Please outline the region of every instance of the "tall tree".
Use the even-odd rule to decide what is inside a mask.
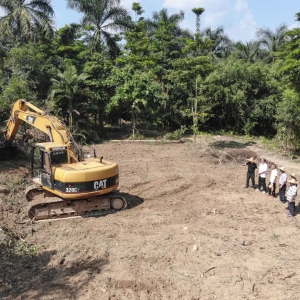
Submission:
[[[145,25],[147,29],[149,35],[153,37],[157,32],[164,30],[164,31],[168,31],[173,34],[173,38],[188,37],[192,36],[191,35],[187,30],[183,30],[179,25],[181,21],[183,21],[184,17],[184,13],[185,12],[181,11],[178,13],[170,15],[168,14],[168,10],[165,8],[158,12],[153,11],[152,15],[152,19],[146,19],[145,21]]]
[[[277,108],[276,121],[277,119],[277,139],[282,142],[282,146],[283,146],[285,150],[289,150],[291,148],[295,151],[299,147],[300,139],[300,99],[299,95],[294,90],[287,88],[282,94],[282,100],[278,103]]]
[[[89,89],[92,95],[89,100],[84,102],[80,104],[81,109],[85,111],[85,113],[94,118],[94,128],[99,128],[100,131],[103,127],[104,119],[107,105],[110,99],[113,94],[113,88],[110,87],[107,80],[111,73],[111,70],[113,66],[113,62],[104,55],[100,53],[93,53],[92,57],[85,63],[84,70],[90,77],[85,80],[85,84]]]
[[[141,6],[140,3],[136,2],[133,2],[132,7],[132,9],[135,13],[135,21],[137,21],[137,16],[140,16],[144,11]]]
[[[273,73],[273,65],[269,65],[262,61],[258,61],[251,63],[230,55],[229,59],[220,60],[216,66],[214,71],[210,74],[205,82],[204,91],[204,95],[214,106],[212,111],[215,117],[212,121],[215,122],[212,126],[223,129],[246,134],[258,134],[263,133],[266,135],[274,134],[274,124],[276,112],[276,106],[280,97],[278,84]]]
[[[186,99],[189,105],[183,107],[190,107],[190,110],[193,122],[192,129],[194,133],[194,143],[196,140],[196,135],[199,129],[199,125],[202,125],[206,120],[209,114],[210,107],[209,106],[203,97],[202,93],[204,80],[208,76],[212,69],[212,63],[211,58],[207,54],[212,45],[212,41],[208,38],[203,38],[199,33],[195,33],[194,39],[186,39],[186,46],[183,53],[187,56],[177,60],[174,64],[178,69],[173,74],[173,79],[177,78],[180,86],[184,87],[185,92],[183,91],[179,93],[182,94],[187,93]],[[179,84],[175,80],[175,85]]]
[[[211,52],[214,57],[220,58],[224,58],[229,56],[229,55],[233,50],[233,44],[229,37],[224,33],[224,27],[220,26],[213,30],[209,27],[205,28],[202,32],[203,37],[205,38],[209,38],[213,43],[212,42]]]
[[[238,55],[238,57],[248,62],[250,62],[252,63],[256,61],[260,58],[261,58],[262,49],[260,47],[260,41],[258,41],[254,40],[256,41],[245,42],[247,43],[237,42],[235,45],[236,52]]]
[[[155,63],[151,54],[151,38],[147,35],[145,23],[141,16],[137,22],[133,22],[132,29],[125,34],[127,42],[122,53],[117,60],[117,65],[113,69],[110,78],[111,85],[115,86],[115,93],[108,106],[108,111],[111,115],[121,117],[126,120],[131,120],[133,136],[134,138],[138,121],[149,122],[160,124],[160,120],[161,116],[158,112],[160,105],[163,101],[163,94],[161,90],[161,85],[154,72]],[[139,15],[143,12],[139,5],[133,5],[132,9]]]
[[[67,59],[72,61],[72,62],[76,67],[79,70],[83,68],[83,59],[81,54],[84,52],[89,52],[87,46],[83,37],[85,33],[80,24],[71,23],[71,24],[65,26],[56,31],[55,39],[54,37],[53,42],[54,51],[52,51],[58,55],[61,60]]]
[[[300,84],[299,86],[300,78],[300,58],[299,54],[300,44],[300,28],[298,27],[293,29],[286,32],[285,34],[288,40],[285,42],[279,52],[279,56],[281,57],[283,63],[282,70],[283,74],[287,76],[287,84],[291,87],[296,90],[300,96]],[[296,14],[296,20],[300,22],[300,12]]]
[[[183,10],[176,14],[169,15],[167,9],[163,9],[158,12],[153,12],[152,19],[145,20],[145,24],[147,29],[147,33],[151,38],[151,58],[153,63],[153,69],[161,86],[164,101],[161,102],[160,113],[162,116],[162,123],[164,128],[180,124],[180,121],[175,118],[175,114],[173,110],[174,107],[172,102],[177,100],[171,98],[170,92],[171,88],[169,80],[169,74],[174,68],[174,63],[178,58],[183,57],[184,38],[191,37],[190,33],[180,28],[179,24],[184,18]]]
[[[58,71],[57,75],[57,79],[52,77],[51,82],[53,83],[52,90],[50,97],[53,99],[56,94],[60,94],[64,98],[60,98],[60,100],[67,100],[67,106],[69,118],[69,124],[70,130],[73,130],[73,124],[74,98],[77,93],[83,93],[84,90],[80,88],[80,83],[87,79],[88,75],[84,73],[78,74],[75,66],[73,66],[71,62],[67,61],[66,67],[64,72]]]
[[[48,60],[50,55],[52,60],[52,53],[51,48],[48,53],[49,45],[45,47],[41,45],[26,44],[26,45],[15,47],[10,50],[5,57],[3,70],[0,71],[0,80],[1,98],[10,106],[17,99],[24,98],[31,102],[35,102],[41,107],[48,95],[50,85],[50,78],[54,75],[52,61]]]
[[[7,38],[13,38],[17,42],[23,43],[30,41],[37,41],[39,37],[48,38],[53,35],[53,21],[54,11],[50,4],[50,0],[0,0],[0,6],[4,11],[4,16],[0,18],[0,31],[3,36]]]
[[[75,9],[83,14],[82,24],[87,30],[91,32],[90,41],[90,45],[93,50],[100,50],[103,42],[111,49],[117,51],[117,42],[115,34],[119,31],[123,31],[128,29],[130,25],[130,18],[128,13],[126,9],[120,6],[120,0],[96,0],[92,1],[88,0],[67,0],[69,8]]]
[[[196,33],[200,34],[200,17],[205,10],[204,8],[196,8],[192,9],[193,13],[195,13],[196,17]]]
[[[269,51],[271,60],[275,59],[274,53],[278,51],[280,46],[281,46],[287,41],[287,37],[285,34],[287,30],[287,26],[284,24],[282,24],[276,28],[275,32],[268,28],[264,28],[258,29],[256,33],[258,38],[259,38],[261,45],[264,45],[267,49]]]

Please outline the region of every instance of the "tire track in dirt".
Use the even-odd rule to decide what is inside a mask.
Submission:
[[[201,176],[192,174],[189,176],[170,175],[155,180],[136,183],[128,186],[127,188],[130,194],[131,193],[137,194],[146,200],[151,200],[159,198],[170,197],[176,194],[179,198],[182,193],[185,197],[190,194],[195,192],[197,190],[202,190],[209,189],[215,185],[216,185],[216,181],[214,178],[210,178],[204,175]]]

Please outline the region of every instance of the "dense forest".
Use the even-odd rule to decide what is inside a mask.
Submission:
[[[66,0],[67,8],[81,12],[83,17],[79,24],[73,23],[57,30],[53,29],[54,11],[49,0],[0,0],[0,6],[5,13],[0,19],[0,111],[2,124],[8,117],[12,104],[18,99],[23,98],[61,119],[87,142],[103,135],[103,128],[108,125],[120,126],[130,124],[134,133],[140,127],[172,132],[178,130],[197,133],[206,131],[223,132],[270,137],[274,137],[293,148],[298,148],[300,140],[300,27],[289,31],[286,25],[280,23],[274,32],[267,28],[257,29],[257,38],[248,42],[234,42],[225,34],[223,26],[215,29],[201,27],[201,17],[205,12],[205,8],[194,8],[195,22],[195,32],[189,32],[179,26],[185,15],[182,11],[170,15],[166,9],[153,13],[150,19],[143,18],[144,11],[139,2],[133,3],[132,10],[128,11],[120,5],[120,0]],[[295,14],[295,19],[300,22],[300,12]]]

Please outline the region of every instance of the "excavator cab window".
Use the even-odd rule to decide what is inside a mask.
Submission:
[[[67,150],[61,150],[57,151],[52,151],[51,154],[51,161],[53,165],[57,165],[64,164],[68,163],[68,159]]]
[[[41,183],[45,186],[52,188],[53,188],[53,177],[51,163],[50,157],[49,153],[43,150],[41,150],[42,158],[42,168],[41,179]]]
[[[31,171],[32,177],[39,177],[41,176],[42,160],[41,151],[39,147],[33,147],[32,150],[32,156],[31,167]]]

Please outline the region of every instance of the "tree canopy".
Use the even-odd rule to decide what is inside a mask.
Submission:
[[[65,121],[73,130],[82,131],[87,141],[92,141],[95,136],[103,136],[105,126],[126,123],[131,124],[134,136],[141,126],[163,131],[174,131],[186,128],[197,134],[201,131],[230,131],[238,134],[261,135],[268,137],[276,137],[281,141],[285,141],[285,146],[298,147],[300,132],[297,107],[300,97],[299,81],[300,77],[300,28],[289,29],[281,23],[274,32],[265,26],[257,30],[257,39],[241,42],[234,42],[227,36],[223,27],[200,29],[200,19],[205,13],[205,8],[193,8],[196,24],[194,33],[183,28],[184,13],[180,11],[170,14],[166,8],[153,12],[152,17],[147,19],[143,18],[144,8],[137,2],[133,2],[131,13],[122,7],[120,0],[97,1],[67,0],[68,7],[81,12],[83,16],[80,23],[73,23],[53,31],[54,11],[49,0],[0,0],[0,6],[5,13],[0,19],[0,108],[2,119],[7,118],[12,104],[18,98],[26,98],[42,108],[50,110]],[[296,13],[296,21],[300,20],[300,13]]]

